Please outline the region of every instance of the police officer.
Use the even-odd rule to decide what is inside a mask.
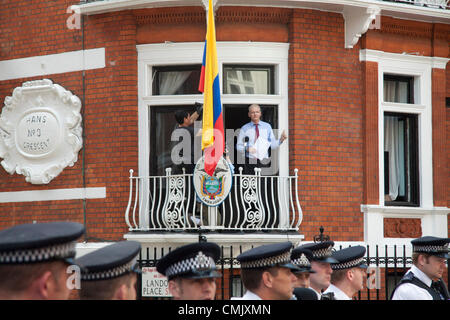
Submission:
[[[25,300],[64,300],[68,299],[72,288],[69,284],[72,273],[68,271],[68,267],[74,263],[76,240],[82,236],[85,230],[83,225],[75,222],[51,222],[47,223],[26,224],[18,225],[0,231],[0,299]]]
[[[312,252],[309,250],[298,247],[298,248],[293,249],[291,255],[291,259],[292,263],[298,267],[299,271],[294,272],[297,278],[295,285],[296,288],[310,288],[310,275],[316,271],[312,270],[310,261],[312,258]]]
[[[391,300],[449,300],[450,296],[447,288],[442,280],[442,276],[445,269],[445,265],[446,261],[449,257],[449,248],[450,238],[441,238],[430,236],[426,236],[412,240],[413,254],[412,253],[413,265],[401,280],[394,290],[391,296]]]
[[[140,242],[130,241],[120,241],[89,253],[78,258],[75,262],[82,268],[81,275],[81,287],[79,293],[80,300],[136,300],[136,289],[137,275],[140,271],[137,260],[141,247]]]
[[[327,289],[330,284],[331,277],[332,271],[330,264],[338,261],[331,257],[334,244],[334,241],[325,241],[313,243],[309,243],[299,246],[299,250],[309,249],[312,253],[311,261],[311,267],[314,272],[310,276],[310,288],[314,290],[319,300],[328,300],[333,299],[332,294],[322,295],[322,292]]]
[[[364,261],[364,257],[366,250],[366,248],[362,246],[355,246],[339,250],[332,253],[332,257],[338,261],[337,263],[332,263],[331,267],[333,271],[331,275],[331,285],[325,290],[324,294],[333,293],[335,300],[351,300],[354,295],[363,288],[364,282],[366,275],[367,266]]]
[[[294,248],[291,253],[291,259],[292,263],[298,267],[300,271],[295,271],[294,273],[297,278],[294,284],[294,296],[299,300],[317,300],[317,296],[315,291],[309,288],[310,286],[309,278],[311,273],[315,273],[315,271],[311,269],[311,264],[312,254],[311,250],[299,248]]]
[[[312,258],[312,253],[309,249],[296,248],[291,251],[291,259],[293,264],[297,266],[301,270],[294,272],[297,279],[294,285],[294,294],[297,300],[317,300],[318,298],[314,290],[310,289],[310,274],[316,271],[312,270],[310,261]]]
[[[292,242],[285,242],[273,244],[263,245],[249,250],[237,256],[237,260],[241,263],[241,276],[246,292],[240,300],[288,300],[293,298],[293,291],[296,278],[292,271],[299,271],[298,267],[292,264],[290,258],[292,246]]]
[[[172,251],[159,260],[156,266],[158,272],[166,276],[169,281],[169,290],[175,300],[215,300],[216,284],[215,279],[222,275],[217,271],[215,262],[219,259],[221,250],[217,244],[210,242],[200,242],[182,246]]]

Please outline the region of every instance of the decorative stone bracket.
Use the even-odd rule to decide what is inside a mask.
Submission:
[[[74,165],[77,160],[78,153],[82,146],[82,131],[81,124],[82,118],[80,114],[81,104],[80,99],[67,90],[47,79],[24,82],[22,86],[15,88],[12,95],[5,98],[5,104],[0,117],[0,152],[1,164],[6,171],[11,174],[15,172],[26,176],[26,181],[35,184],[47,184],[54,178],[60,174],[65,167]]]
[[[352,48],[357,43],[359,38],[368,30],[371,25],[373,21],[381,11],[379,7],[374,6],[368,7],[354,7],[346,6],[343,11],[343,15],[345,22],[345,48]]]

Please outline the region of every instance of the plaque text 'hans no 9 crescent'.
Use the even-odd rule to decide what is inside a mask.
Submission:
[[[82,140],[81,117],[80,113],[81,105],[80,99],[67,90],[47,79],[24,82],[22,86],[15,88],[12,96],[6,97],[0,118],[0,158],[3,158],[2,165],[7,172],[11,174],[16,173],[25,175],[26,181],[35,184],[47,184],[61,172],[66,166],[72,166],[77,160],[78,153],[82,146]]]

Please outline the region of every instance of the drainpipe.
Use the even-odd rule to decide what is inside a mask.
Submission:
[[[84,190],[86,187],[85,164],[85,146],[86,142],[85,127],[85,107],[86,109],[85,100],[85,90],[86,92],[85,83],[85,68],[83,68],[82,73],[82,110],[81,108],[82,116],[82,137],[83,141],[82,156],[82,185]],[[83,204],[83,222],[85,229],[84,240],[86,243],[88,239],[87,234],[87,220],[86,197],[82,198]],[[84,64],[85,39],[84,34],[85,29],[84,22],[84,16],[85,15],[81,14],[81,35],[83,63]]]

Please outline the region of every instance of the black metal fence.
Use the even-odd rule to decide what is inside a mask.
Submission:
[[[393,290],[402,277],[412,265],[412,258],[406,254],[408,251],[406,246],[377,246],[366,246],[366,250],[365,263],[369,266],[366,283],[363,290],[359,292],[356,298],[359,300],[388,300]],[[222,277],[217,280],[217,288],[216,299],[223,300],[227,300],[234,296],[241,297],[244,293],[244,288],[240,279],[240,272],[239,263],[235,257],[244,251],[242,246],[237,247],[222,247],[222,255],[217,263],[217,267],[221,271]],[[138,262],[142,268],[151,267],[155,267],[158,259],[168,253],[171,249],[165,252],[163,248],[158,248],[147,248],[140,253]],[[137,288],[138,299],[171,299],[167,297],[149,296],[143,296],[142,291],[142,275],[139,276]],[[450,277],[449,260],[447,260],[447,270],[444,279],[448,287]],[[342,249],[342,246],[334,248],[337,250]],[[230,253],[225,257],[223,252]]]

